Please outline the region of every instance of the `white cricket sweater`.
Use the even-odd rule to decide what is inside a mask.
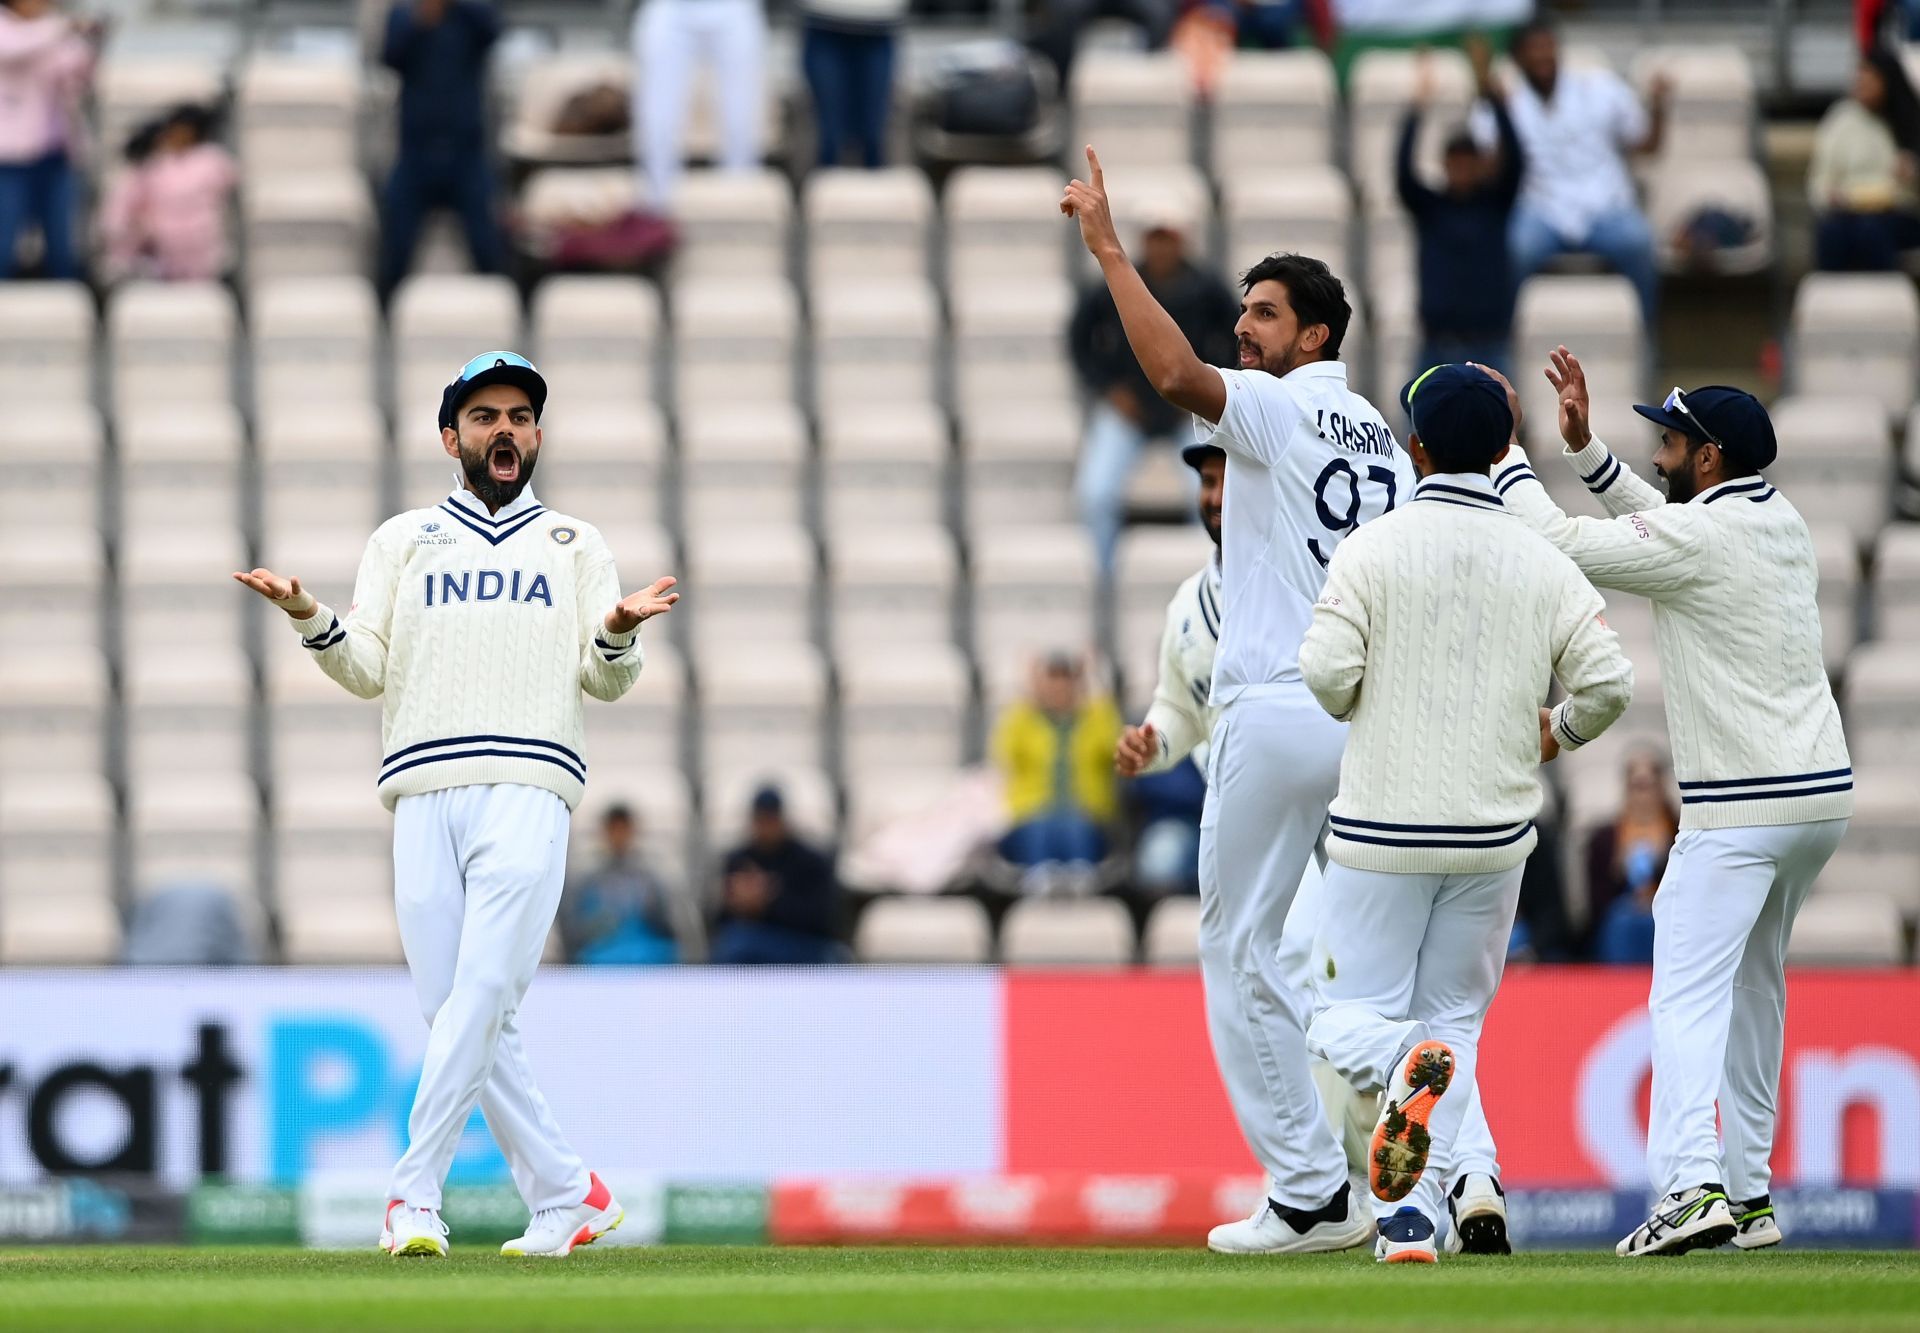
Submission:
[[[1512,509],[1574,561],[1595,584],[1651,599],[1673,763],[1682,797],[1682,829],[1760,826],[1845,818],[1853,809],[1851,758],[1823,662],[1816,554],[1804,521],[1785,497],[1760,476],[1721,483],[1684,504],[1668,504],[1658,490],[1640,479],[1597,439],[1567,459],[1614,518],[1570,517],[1547,495],[1518,446],[1493,469],[1497,487]]]
[[[383,697],[383,754],[377,787],[388,810],[402,797],[456,786],[513,783],[549,789],[575,809],[584,792],[582,691],[611,702],[629,690],[643,667],[638,632],[610,635],[603,620],[621,597],[614,561],[597,529],[542,507],[529,489],[495,515],[462,487],[436,507],[412,510],[389,520],[372,535],[358,570],[352,609],[342,618],[323,605],[294,624],[323,671],[359,698]]]
[[[1551,729],[1564,750],[1578,749],[1610,726],[1631,701],[1632,668],[1602,617],[1602,599],[1572,562],[1507,512],[1485,475],[1437,474],[1419,482],[1411,503],[1357,530],[1336,550],[1299,657],[1305,682],[1329,714],[1351,722],[1326,847],[1332,860],[1352,868],[1403,873],[1489,873],[1519,865],[1538,841],[1533,822],[1541,807],[1539,710],[1555,675],[1570,696],[1554,710]]]
[[[1190,753],[1201,767],[1218,712],[1208,704],[1221,623],[1221,562],[1217,549],[1207,565],[1183,582],[1169,603],[1160,646],[1159,671],[1155,691],[1145,721],[1154,727],[1159,743],[1158,755],[1145,771],[1154,774],[1171,768]]]

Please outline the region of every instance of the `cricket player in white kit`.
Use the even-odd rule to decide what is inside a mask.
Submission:
[[[1153,699],[1143,723],[1125,729],[1116,747],[1116,769],[1126,778],[1167,771],[1190,754],[1203,769],[1217,713],[1208,703],[1222,616],[1220,543],[1227,454],[1215,444],[1193,443],[1182,449],[1182,458],[1200,477],[1199,510],[1202,523],[1217,549],[1206,565],[1182,583],[1169,603],[1160,646],[1159,668]],[[1446,1244],[1452,1253],[1510,1254],[1504,1194],[1499,1185],[1496,1149],[1475,1085],[1467,1092],[1466,1114],[1454,1149],[1448,1206],[1451,1215]],[[1362,1097],[1322,1058],[1309,1064],[1330,1125],[1342,1144],[1350,1170],[1364,1179],[1380,1097]],[[1309,966],[1319,921],[1323,857],[1310,859],[1285,922],[1277,959],[1281,977],[1303,990],[1306,1006],[1314,1002]],[[1242,1229],[1228,1228],[1228,1238],[1239,1238]]]
[[[1770,1167],[1784,1029],[1786,948],[1797,911],[1844,834],[1853,806],[1851,759],[1823,662],[1816,554],[1806,524],[1790,502],[1761,475],[1778,451],[1765,407],[1745,391],[1721,386],[1672,391],[1662,405],[1635,408],[1662,429],[1654,469],[1668,483],[1666,496],[1640,479],[1591,434],[1587,386],[1578,360],[1561,347],[1546,372],[1560,394],[1558,415],[1567,460],[1613,518],[1569,517],[1552,501],[1517,448],[1492,471],[1507,504],[1569,556],[1596,585],[1650,598],[1667,697],[1665,710],[1682,800],[1681,829],[1654,900],[1653,1067],[1648,1166],[1662,1197],[1648,1221],[1616,1247],[1622,1256],[1677,1253],[1733,1241],[1742,1248],[1762,1248],[1782,1238],[1770,1201]],[[1716,1097],[1725,1152],[1714,1135]]]
[[[1356,534],[1336,552],[1299,656],[1304,680],[1330,715],[1353,722],[1331,815],[1327,871],[1312,973],[1320,1001],[1307,1042],[1359,1091],[1386,1090],[1368,1168],[1380,1228],[1375,1255],[1385,1262],[1435,1262],[1441,1186],[1462,1121],[1482,1023],[1499,985],[1541,799],[1540,762],[1602,733],[1631,701],[1632,669],[1601,615],[1602,600],[1574,565],[1505,510],[1485,471],[1510,438],[1513,420],[1502,386],[1471,366],[1445,365],[1428,370],[1402,395],[1413,427],[1408,446],[1422,475],[1411,504]],[[1569,697],[1550,713],[1542,707],[1549,677],[1558,677]]]
[[[1089,182],[1071,181],[1060,204],[1101,266],[1132,349],[1156,391],[1203,422],[1198,435],[1227,453],[1222,549],[1223,621],[1209,700],[1220,713],[1213,732],[1200,848],[1201,956],[1211,1041],[1240,1129],[1269,1178],[1269,1197],[1251,1218],[1213,1230],[1210,1247],[1236,1253],[1312,1252],[1363,1245],[1374,1229],[1367,1211],[1352,1201],[1345,1156],[1327,1121],[1308,1066],[1303,996],[1278,963],[1282,932],[1303,874],[1321,838],[1337,780],[1345,727],[1324,715],[1301,681],[1296,654],[1329,560],[1347,534],[1410,497],[1412,466],[1374,407],[1350,391],[1337,354],[1351,314],[1341,285],[1322,262],[1293,255],[1274,255],[1247,272],[1238,324],[1239,369],[1205,365],[1132,267],[1114,227],[1096,154],[1088,147]]]
[[[447,1230],[439,1215],[443,1182],[477,1103],[533,1216],[526,1234],[503,1247],[503,1254],[562,1257],[618,1225],[623,1213],[607,1187],[573,1152],[535,1084],[514,1020],[554,921],[564,878],[570,818],[584,791],[582,691],[611,702],[629,690],[642,669],[639,625],[677,602],[670,577],[622,600],[612,557],[596,528],[542,507],[529,487],[538,457],[546,384],[528,360],[508,351],[474,357],[444,393],[440,416],[443,449],[458,463],[460,483],[445,502],[391,518],[372,535],[359,569],[352,608],[340,617],[290,579],[263,568],[233,576],[284,610],[322,670],[359,698],[383,697],[384,752],[377,790],[394,817],[396,911],[403,947],[431,1034],[409,1122],[409,1146],[394,1171],[381,1242],[391,1255],[445,1256]]]

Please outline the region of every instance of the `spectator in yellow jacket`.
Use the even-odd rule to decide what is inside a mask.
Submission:
[[[1027,867],[1054,864],[1087,867],[1100,861],[1107,852],[1107,830],[1118,810],[1117,787],[1110,756],[1123,724],[1115,702],[1105,694],[1088,695],[1084,663],[1069,653],[1051,653],[1035,670],[1031,697],[1008,706],[996,726],[992,745],[993,761],[1003,777],[1012,827],[1002,840],[1001,852],[1010,862]]]

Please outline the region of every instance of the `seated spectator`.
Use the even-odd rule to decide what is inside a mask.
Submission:
[[[227,150],[212,140],[215,114],[206,107],[184,105],[139,130],[125,148],[130,167],[115,180],[102,206],[101,229],[109,278],[140,278],[173,281],[214,281],[226,274],[232,259],[228,223],[230,206],[238,178],[238,166]]]
[[[381,294],[389,295],[410,270],[419,235],[431,210],[448,207],[459,215],[476,269],[489,274],[504,268],[504,245],[496,209],[496,192],[486,114],[487,66],[490,52],[502,29],[494,6],[481,0],[402,0],[389,13],[381,60],[400,76],[399,148],[385,194],[379,272]]]
[[[857,149],[857,165],[876,170],[885,162],[888,124],[891,112],[898,36],[905,24],[908,0],[801,0],[801,62],[814,105],[817,136],[817,161],[822,168],[842,165],[847,146]]]
[[[81,104],[90,82],[103,29],[97,24],[79,23],[59,13],[53,0],[0,0],[0,274],[17,278],[17,249],[22,228],[32,223],[43,237],[42,272],[47,279],[77,279],[82,275],[76,248],[77,175],[74,156],[85,122]]]
[[[1663,78],[1652,85],[1650,113],[1620,77],[1606,69],[1561,69],[1558,36],[1545,21],[1534,21],[1515,32],[1510,53],[1522,76],[1505,100],[1524,158],[1523,190],[1508,227],[1511,262],[1516,287],[1558,253],[1593,253],[1634,283],[1649,329],[1657,314],[1658,278],[1651,227],[1640,207],[1627,161],[1630,155],[1657,151],[1663,135],[1669,93]],[[1488,116],[1476,120],[1476,137],[1486,145],[1494,133]]]
[[[719,910],[710,960],[720,964],[824,964],[843,960],[848,955],[839,938],[841,926],[841,889],[831,859],[797,837],[786,822],[783,797],[777,788],[765,787],[752,798],[749,840],[725,857]]]
[[[213,884],[187,883],[165,887],[139,896],[129,923],[125,944],[125,962],[138,966],[158,965],[181,966],[243,965],[258,961],[235,896]]]
[[[603,814],[601,859],[592,871],[567,883],[558,918],[567,961],[588,964],[647,964],[676,962],[680,956],[671,914],[671,892],[647,864],[637,846],[638,824],[630,808],[616,803]]]
[[[1472,46],[1479,93],[1497,124],[1498,145],[1485,154],[1464,125],[1445,143],[1445,189],[1435,191],[1418,176],[1414,163],[1416,140],[1434,95],[1431,62],[1421,57],[1413,99],[1402,126],[1397,159],[1397,194],[1413,219],[1418,239],[1419,304],[1423,338],[1420,367],[1469,361],[1507,369],[1515,293],[1511,284],[1488,278],[1510,272],[1507,230],[1520,187],[1525,161],[1510,117],[1489,72],[1490,55],[1484,41]]]
[[[1189,424],[1188,416],[1164,401],[1152,386],[1130,347],[1107,284],[1097,281],[1081,295],[1069,328],[1070,350],[1083,388],[1092,397],[1076,482],[1081,512],[1095,542],[1102,568],[1109,568],[1124,518],[1128,487],[1142,449],[1150,439],[1166,442]],[[1151,294],[1169,313],[1203,361],[1220,366],[1234,365],[1239,299],[1221,276],[1188,258],[1184,220],[1164,211],[1149,224],[1138,268]]]
[[[1916,149],[1920,149],[1920,104],[1897,55],[1884,47],[1875,47],[1859,62],[1850,96],[1832,104],[1818,127],[1808,177],[1808,191],[1816,216],[1816,262],[1819,269],[1837,271],[1890,271],[1898,267],[1899,251],[1920,245],[1920,215],[1916,215]]]
[[[1062,651],[1048,656],[1034,671],[1031,697],[1011,704],[999,720],[992,739],[992,759],[1002,778],[1012,827],[999,846],[1007,861],[1040,873],[1030,876],[1028,888],[1045,888],[1068,867],[1067,878],[1084,878],[1108,853],[1108,833],[1117,812],[1118,794],[1112,758],[1122,725],[1117,705],[1105,694],[1087,697],[1084,663]]]
[[[644,0],[635,15],[632,36],[635,71],[631,116],[639,168],[648,206],[664,214],[671,211],[673,192],[682,168],[687,114],[696,78],[703,66],[708,71],[721,133],[720,167],[736,171],[754,170],[761,162],[765,104],[767,22],[760,0]]]
[[[1619,815],[1614,822],[1593,832],[1586,850],[1589,899],[1589,922],[1593,935],[1594,955],[1598,961],[1619,964],[1649,964],[1653,956],[1653,900],[1680,824],[1668,788],[1668,773],[1662,760],[1654,752],[1642,750],[1629,755],[1625,769],[1626,787]]]

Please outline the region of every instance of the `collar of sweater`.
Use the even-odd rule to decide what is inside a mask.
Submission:
[[[515,499],[495,513],[489,512],[486,505],[462,484],[455,486],[450,496],[449,502],[489,525],[497,526],[512,518],[542,508],[530,485],[523,489]]]
[[[1506,511],[1489,475],[1476,473],[1433,473],[1422,479],[1415,488],[1414,499],[1432,501],[1500,512]]]

